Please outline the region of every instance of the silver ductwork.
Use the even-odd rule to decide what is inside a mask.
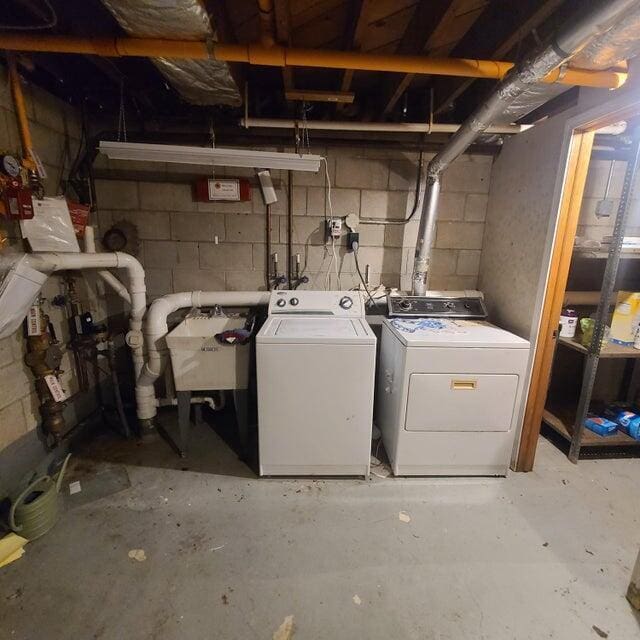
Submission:
[[[430,162],[427,169],[427,191],[424,199],[415,254],[412,285],[414,295],[425,295],[432,242],[437,218],[441,175],[490,125],[500,122],[507,116],[512,123],[513,118],[509,113],[510,108],[520,103],[529,90],[537,90],[543,78],[555,69],[566,63],[588,46],[599,42],[600,46],[612,48],[607,36],[614,28],[619,30],[619,21],[628,21],[630,15],[638,15],[640,11],[640,0],[603,0],[595,9],[586,13],[560,32],[550,44],[537,54],[514,68],[498,85],[485,102],[476,109],[438,154]]]
[[[170,2],[163,0],[103,0],[103,3],[129,35],[137,37],[195,40],[215,42],[217,38],[206,10],[200,0],[174,0]],[[231,74],[228,63],[215,60],[195,60],[162,58],[151,59],[153,63],[168,81],[188,103],[200,105],[219,105],[240,106],[242,101],[238,88]]]

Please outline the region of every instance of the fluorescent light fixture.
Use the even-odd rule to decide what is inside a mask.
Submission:
[[[309,154],[302,155],[290,153],[205,147],[101,141],[99,145],[99,152],[114,160],[123,160],[176,163],[191,165],[242,167],[265,169],[279,169],[314,172],[320,169],[321,156]]]

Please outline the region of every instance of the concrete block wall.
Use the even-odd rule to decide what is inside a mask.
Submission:
[[[251,202],[231,203],[196,203],[189,183],[175,179],[182,168],[161,163],[144,169],[153,172],[153,182],[103,179],[96,182],[101,234],[113,223],[123,219],[136,225],[140,241],[138,256],[146,267],[150,297],[156,297],[171,292],[196,289],[221,290],[265,289],[266,249],[265,210],[259,190],[254,187]],[[300,254],[304,273],[310,278],[307,288],[324,288],[330,268],[329,288],[338,288],[332,248],[324,239],[325,215],[344,216],[351,214],[383,220],[408,216],[413,206],[418,154],[382,149],[333,147],[311,149],[327,158],[327,171],[332,185],[330,206],[324,168],[317,174],[293,172],[293,251]],[[441,214],[437,229],[432,274],[432,288],[453,289],[476,287],[492,163],[491,156],[465,155],[456,162],[444,176]],[[386,226],[382,224],[360,224],[359,266],[369,265],[372,287],[382,282],[387,286],[409,288],[419,211],[413,221],[404,226]],[[286,242],[287,172],[272,171],[279,202],[272,207],[272,252],[278,252],[281,271],[284,267]],[[335,247],[341,288],[351,288],[359,284],[353,256],[346,251],[346,232]],[[131,164],[98,159],[100,169],[134,170]],[[253,170],[216,169],[216,175],[252,177]],[[210,169],[202,167],[202,175],[209,175]],[[425,154],[425,165],[432,156]]]
[[[21,328],[13,335],[0,341],[0,452],[7,451],[15,443],[27,439],[39,447],[34,431],[39,422],[38,404],[30,371],[24,364],[26,342]],[[80,122],[77,113],[68,105],[40,90],[25,85],[25,98],[35,149],[45,165],[48,175],[45,186],[47,196],[57,195],[61,172],[66,179],[66,171],[78,147],[80,135]],[[61,365],[64,372],[61,379],[63,386],[71,397],[65,415],[70,427],[95,407],[92,394],[79,394],[71,351],[66,351]],[[15,115],[4,69],[0,69],[0,151],[20,154],[20,144]],[[49,315],[62,345],[70,339],[65,311],[50,304],[54,296],[65,291],[60,278],[52,276],[43,287],[44,311]],[[105,309],[93,292],[93,286],[80,277],[77,282],[81,300],[96,319],[105,318]],[[22,243],[18,225],[0,216],[0,230],[8,239],[1,251],[22,250]],[[4,459],[0,463],[0,498],[7,465]]]
[[[612,234],[623,185],[626,168],[626,162],[618,160],[617,161],[592,159],[590,163],[581,210],[577,235],[589,239],[601,241],[604,237]],[[640,236],[640,194],[637,190],[639,178],[636,182],[634,197],[635,202],[630,209],[626,235],[635,236]],[[608,199],[613,199],[613,208],[611,217],[600,218],[596,216],[596,208],[599,202],[604,198],[609,174],[613,165],[613,171],[608,195]]]

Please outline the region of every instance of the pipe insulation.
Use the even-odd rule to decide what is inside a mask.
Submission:
[[[103,0],[103,3],[129,35],[138,38],[168,38],[176,40],[215,42],[218,36],[212,25],[207,11],[201,0],[141,0]],[[201,105],[213,105],[220,104],[239,107],[242,101],[238,87],[232,76],[228,62],[211,59],[198,60],[159,55],[152,58],[153,63],[173,87],[190,103]]]
[[[162,374],[166,366],[168,350],[165,339],[168,332],[167,318],[170,314],[181,309],[195,307],[246,307],[268,305],[271,292],[241,292],[215,292],[193,291],[169,294],[157,299],[151,304],[145,320],[144,329],[144,339],[147,352],[147,360],[138,377],[135,392],[138,418],[143,421],[152,420],[157,413],[158,402],[155,394],[154,383]]]
[[[427,184],[415,253],[412,284],[414,295],[425,295],[431,248],[437,218],[441,175],[489,126],[496,122],[509,106],[522,94],[545,79],[554,71],[562,71],[561,67],[594,39],[606,33],[620,20],[624,20],[627,13],[636,10],[640,4],[639,0],[604,0],[594,9],[583,14],[558,33],[548,46],[509,72],[493,91],[485,102],[478,107],[429,163],[427,170]]]

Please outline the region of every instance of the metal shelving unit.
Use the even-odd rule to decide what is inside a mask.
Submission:
[[[576,407],[560,406],[546,406],[542,420],[557,433],[570,442],[569,460],[577,464],[582,447],[613,447],[640,446],[639,442],[623,434],[603,438],[585,429],[584,424],[590,405],[599,362],[601,358],[640,358],[640,350],[608,344],[601,346],[609,313],[609,303],[613,294],[621,256],[623,240],[631,205],[634,180],[640,161],[640,129],[635,134],[627,166],[622,193],[613,231],[611,244],[606,257],[606,261],[599,302],[597,307],[593,337],[588,348],[573,340],[558,338],[557,346],[567,348],[583,353],[585,360],[579,399]],[[606,253],[599,251],[594,253],[593,258],[602,258]]]

